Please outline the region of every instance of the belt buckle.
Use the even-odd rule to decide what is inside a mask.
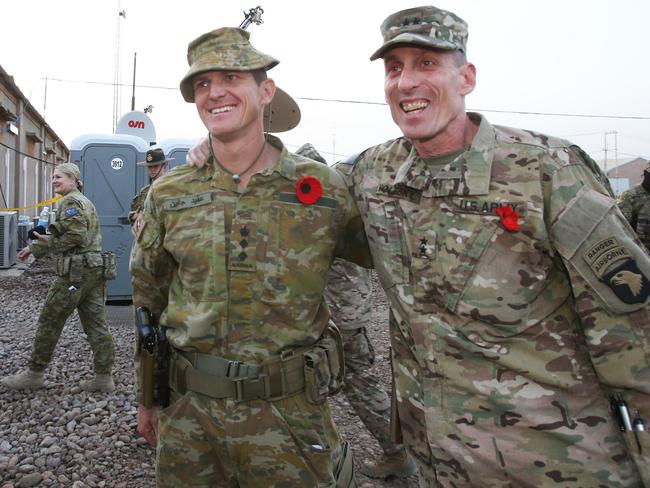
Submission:
[[[258,399],[270,399],[270,380],[268,374],[263,373],[255,378],[241,377],[231,378],[235,386],[235,401],[237,402],[248,401]],[[261,391],[253,392],[254,387],[261,385],[262,386]],[[252,394],[249,396],[246,395],[246,390],[250,389]],[[248,386],[245,389],[244,382],[246,380]]]
[[[240,361],[229,361],[226,370],[226,377],[234,380],[243,379],[239,377],[240,370],[240,366],[244,363]]]

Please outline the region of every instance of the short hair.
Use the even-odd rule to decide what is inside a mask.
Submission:
[[[265,69],[259,69],[251,71],[251,73],[254,79],[258,86],[265,80],[268,79],[267,74]]]

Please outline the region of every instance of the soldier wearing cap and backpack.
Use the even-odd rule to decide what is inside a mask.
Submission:
[[[175,158],[167,159],[162,148],[152,148],[146,152],[145,161],[135,163],[140,166],[146,166],[149,176],[150,182],[141,189],[137,195],[133,198],[128,216],[129,221],[132,226],[136,221],[139,214],[143,211],[145,202],[149,189],[153,183],[167,172],[168,163]]]
[[[342,177],[331,168],[288,152],[280,140],[268,132],[280,132],[296,125],[300,116],[296,104],[265,75],[279,61],[255,49],[249,42],[249,33],[238,28],[222,28],[200,36],[188,46],[189,71],[180,83],[184,100],[194,103],[209,134],[210,157],[205,167],[178,166],[151,186],[137,229],[131,260],[134,306],[148,309],[150,323],[166,336],[170,354],[168,381],[171,392],[168,406],[159,388],[153,395],[147,386],[146,372],[166,367],[149,363],[149,327],[141,328],[136,353],[138,431],[157,447],[157,486],[247,486],[354,487],[351,453],[335,429],[326,398],[343,386],[343,360],[340,333],[330,322],[323,296],[327,272],[335,255],[368,266],[371,262],[359,214]]]

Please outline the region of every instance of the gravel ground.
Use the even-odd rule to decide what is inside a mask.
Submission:
[[[91,376],[91,353],[75,313],[66,324],[51,364],[46,373],[46,388],[32,391],[16,392],[0,387],[0,470],[1,488],[20,487],[123,487],[135,488],[155,486],[154,469],[154,452],[136,432],[136,405],[134,401],[132,378],[133,328],[124,324],[111,327],[116,345],[114,376],[117,391],[110,394],[86,393],[77,386],[80,380]],[[0,303],[3,308],[0,318],[0,376],[12,374],[26,367],[35,331],[35,324],[47,289],[54,278],[52,260],[35,261],[20,277],[0,277]],[[331,400],[333,414],[344,438],[351,440],[357,467],[363,462],[381,456],[380,448],[358,419],[344,397],[338,395]],[[386,359],[388,347],[386,299],[379,288],[375,285],[373,330],[369,336],[373,338],[378,360],[376,370],[389,387],[390,369]],[[357,483],[361,488],[376,487],[417,487],[417,478],[383,481],[371,480],[357,472]]]

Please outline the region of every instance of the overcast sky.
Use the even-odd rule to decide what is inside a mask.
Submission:
[[[238,26],[244,18],[243,11],[259,5],[264,9],[262,25],[251,28],[254,46],[282,61],[268,74],[297,100],[303,112],[299,127],[280,136],[291,151],[309,140],[331,161],[400,135],[383,100],[383,63],[367,60],[381,42],[379,26],[384,17],[397,10],[420,5],[414,2],[377,0],[343,0],[289,2],[274,0],[184,1],[141,0],[21,0],[3,4],[3,41],[0,48],[0,64],[68,146],[74,137],[88,133],[111,134],[113,125],[113,101],[117,26],[120,22],[120,66],[122,87],[119,105],[121,115],[131,109],[133,53],[137,52],[135,106],[138,111],[151,104],[158,140],[175,137],[196,138],[206,133],[192,104],[184,103],[177,86],[187,70],[186,44],[202,33],[224,26]],[[528,0],[440,0],[435,6],[452,10],[469,23],[468,59],[477,66],[477,88],[467,99],[467,108],[482,111],[492,123],[528,128],[571,139],[598,160],[604,159],[606,147],[609,168],[617,158],[650,157],[650,65],[648,58],[650,7],[649,0],[550,0],[535,2]],[[511,112],[588,115],[601,117],[519,114]],[[118,17],[119,10],[126,11],[126,18]],[[334,102],[340,100],[371,103]]]

